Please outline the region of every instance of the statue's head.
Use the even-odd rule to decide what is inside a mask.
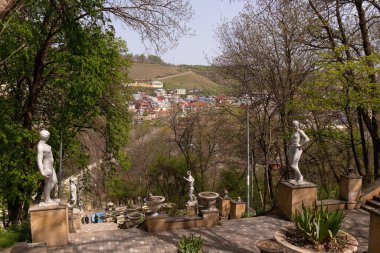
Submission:
[[[187,173],[190,177],[191,175],[191,171],[187,171]]]
[[[50,134],[47,130],[43,129],[45,130],[41,130],[40,133],[40,138],[43,140],[47,141],[49,139],[50,135]]]
[[[300,124],[299,121],[295,120],[293,122],[292,120],[292,125],[293,125],[295,129],[299,129]]]

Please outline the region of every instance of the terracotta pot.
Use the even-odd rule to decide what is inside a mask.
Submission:
[[[256,243],[256,247],[259,248],[261,253],[285,253],[285,249],[273,239],[263,239],[265,240],[261,240]]]

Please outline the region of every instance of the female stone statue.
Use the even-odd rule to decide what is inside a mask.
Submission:
[[[291,139],[291,141],[288,152],[290,167],[294,170],[296,178],[297,183],[302,183],[303,181],[303,177],[299,169],[298,165],[302,152],[302,148],[309,140],[309,139],[305,133],[301,130],[299,126],[299,122],[295,120],[292,123],[295,129],[295,131]]]
[[[54,202],[51,199],[50,194],[54,187],[58,182],[56,174],[53,165],[54,160],[52,155],[51,146],[46,143],[50,136],[50,133],[46,130],[42,130],[40,133],[40,140],[37,146],[37,161],[38,167],[41,173],[45,178],[45,184],[44,191],[45,199],[45,203],[50,203]]]
[[[187,171],[188,177],[189,178],[184,177],[184,179],[188,181],[190,183],[189,194],[189,202],[193,202],[196,201],[196,196],[193,194],[194,190],[194,181],[195,181],[191,174],[191,171]]]
[[[69,204],[67,204],[71,207],[74,207],[77,203],[77,179],[73,177],[71,177],[69,181],[70,183],[70,191],[71,199]]]

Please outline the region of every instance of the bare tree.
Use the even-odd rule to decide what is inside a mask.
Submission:
[[[192,171],[197,178],[196,182],[199,183],[200,190],[203,190],[207,187],[212,190],[215,186],[219,169],[223,167],[227,162],[234,159],[233,144],[233,134],[234,125],[226,114],[223,108],[209,108],[194,112],[182,118],[180,112],[174,113],[169,122],[171,128],[173,132],[173,141],[177,146],[180,151],[185,158],[188,170]],[[207,175],[213,175],[213,180],[207,180]]]
[[[288,106],[289,101],[294,97],[299,86],[303,84],[314,67],[314,53],[306,50],[303,42],[306,29],[304,25],[306,16],[298,10],[304,5],[293,1],[258,1],[259,5],[247,4],[243,12],[230,23],[225,23],[220,26],[217,32],[217,36],[219,41],[220,53],[214,60],[215,67],[233,86],[237,95],[246,94],[252,99],[251,108],[255,115],[253,126],[257,126],[257,131],[253,132],[255,144],[262,152],[256,152],[263,155],[255,159],[262,160],[266,168],[266,175],[269,175],[269,162],[275,160],[278,153],[286,162],[287,139],[286,134],[292,112]],[[268,176],[265,183],[268,194],[272,192]],[[275,142],[282,143],[283,148],[275,151],[273,147]],[[277,133],[275,139],[272,134],[275,129]],[[281,141],[279,132],[285,137]]]

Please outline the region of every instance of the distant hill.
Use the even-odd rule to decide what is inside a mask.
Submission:
[[[133,64],[129,70],[128,76],[130,79],[137,80],[154,80],[161,77],[164,77],[177,74],[182,73],[186,71],[187,70],[183,68],[178,66],[172,65],[153,64],[143,63],[133,63]]]
[[[135,80],[158,80],[164,82],[164,89],[169,89],[184,88],[190,90],[199,89],[197,90],[202,90],[203,93],[214,94],[218,94],[223,93],[224,87],[214,82],[207,77],[208,66],[194,66],[182,65],[178,66],[172,65],[150,64],[142,63],[134,63],[131,68],[128,75],[129,78]]]

